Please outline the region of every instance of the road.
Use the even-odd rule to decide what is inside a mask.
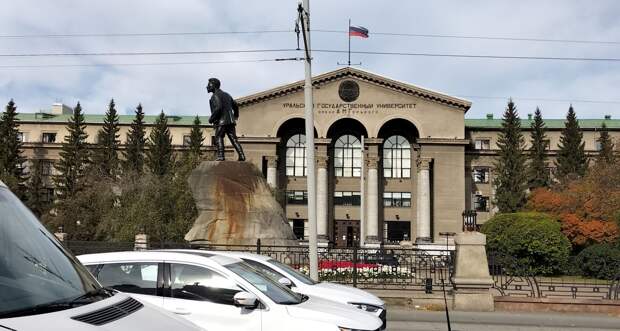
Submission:
[[[494,313],[450,312],[452,331],[563,331],[591,331],[598,330],[603,331],[620,330],[620,318],[589,314],[527,313],[493,312]],[[408,331],[412,330],[431,331],[448,331],[445,312],[434,312],[393,309],[388,311],[388,331]]]

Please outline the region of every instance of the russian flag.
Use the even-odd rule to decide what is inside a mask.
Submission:
[[[368,38],[368,33],[369,33],[368,29],[365,28],[360,26],[350,26],[349,29],[349,36],[355,36],[364,38]]]

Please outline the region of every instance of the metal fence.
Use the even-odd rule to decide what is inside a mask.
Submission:
[[[350,285],[366,289],[382,289],[432,292],[434,290],[440,290],[443,282],[449,291],[452,287],[450,280],[454,270],[454,255],[452,250],[428,250],[412,248],[396,248],[392,249],[374,248],[354,248],[319,248],[319,276],[320,280]],[[309,274],[309,261],[308,248],[303,246],[281,246],[261,245],[259,240],[256,245],[190,245],[186,243],[173,243],[149,242],[149,249],[174,248],[196,248],[223,251],[239,251],[256,253],[269,256],[298,270],[305,274]],[[135,243],[121,242],[67,241],[63,243],[76,255],[84,254],[133,250]]]
[[[620,300],[620,273],[614,279],[608,280],[595,279],[572,275],[550,276],[536,275],[521,267],[514,259],[491,252],[488,254],[489,266],[489,271],[494,281],[494,295],[499,296],[505,296],[535,298],[588,299],[597,299]]]

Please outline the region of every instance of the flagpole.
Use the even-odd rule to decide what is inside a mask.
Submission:
[[[348,39],[348,66],[351,66],[351,59],[350,61],[351,55],[351,37],[350,30],[351,24],[351,20],[349,17],[349,25],[347,29]]]

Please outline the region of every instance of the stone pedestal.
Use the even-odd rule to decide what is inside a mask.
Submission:
[[[135,235],[134,244],[134,250],[137,251],[148,250],[149,235],[145,234],[137,234]]]
[[[494,311],[494,302],[491,290],[494,282],[489,273],[488,264],[485,248],[486,242],[486,236],[478,232],[465,232],[455,235],[456,252],[455,272],[452,280],[454,284],[454,309],[461,311]]]
[[[279,203],[275,200],[268,185],[261,172],[252,164],[248,162],[226,161],[203,161],[189,176],[188,181],[198,212],[198,216],[191,230],[186,234],[185,239],[190,242],[199,241],[206,241],[212,244],[255,245],[258,238],[265,245],[297,245],[298,242]]]

